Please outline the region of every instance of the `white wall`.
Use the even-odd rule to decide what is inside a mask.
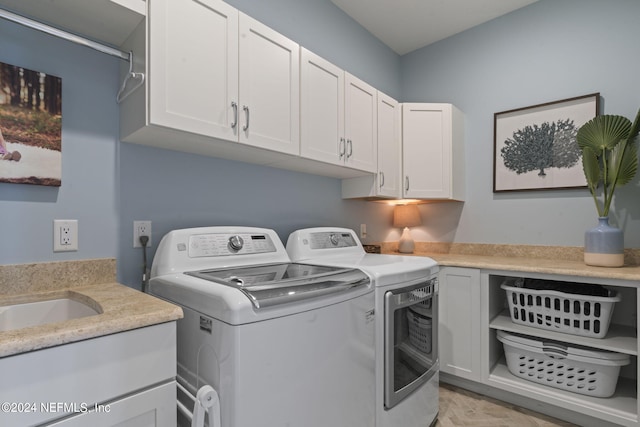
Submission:
[[[452,102],[465,113],[467,198],[465,203],[426,205],[420,207],[426,224],[412,234],[422,240],[582,246],[585,230],[596,225],[597,212],[588,190],[492,193],[493,157],[493,113],[598,92],[602,95],[605,114],[621,114],[633,120],[640,105],[638,82],[640,59],[638,53],[640,2],[636,0],[541,0],[532,5],[402,57],[402,100],[406,102]],[[614,202],[612,220],[624,228],[626,247],[640,247],[640,192],[637,179],[618,191]],[[389,241],[398,236],[395,231],[389,234]]]

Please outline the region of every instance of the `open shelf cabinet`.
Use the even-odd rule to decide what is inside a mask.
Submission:
[[[481,283],[486,300],[486,310],[483,314],[483,330],[486,353],[483,370],[483,383],[502,390],[596,418],[615,425],[634,426],[639,425],[638,390],[637,372],[638,368],[638,299],[637,284],[633,282],[616,280],[517,272],[483,271],[481,278]],[[514,375],[508,370],[503,345],[497,338],[497,331],[505,331],[540,339],[558,341],[570,345],[587,347],[594,350],[612,351],[625,354],[630,357],[630,363],[621,368],[615,392],[611,397],[603,398],[580,394],[548,386],[527,380]],[[523,325],[512,322],[508,306],[506,291],[500,288],[506,279],[519,277],[597,285],[601,285],[620,294],[622,300],[615,304],[610,325],[605,338],[592,338]]]

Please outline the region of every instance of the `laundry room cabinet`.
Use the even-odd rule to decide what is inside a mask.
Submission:
[[[121,102],[121,137],[123,141],[143,143],[184,151],[209,154],[216,149],[222,154],[232,149],[209,138],[215,138],[293,155],[299,155],[299,45],[220,0],[156,0],[148,2],[147,19],[136,29],[123,48],[134,51],[135,59],[134,71],[143,71],[147,77],[143,90],[135,91]]]
[[[412,103],[399,104],[378,91],[378,172],[376,176],[350,178],[342,180],[342,198],[385,198],[464,201],[465,186],[464,145],[463,117],[461,112],[452,104]],[[401,111],[401,116],[394,115],[396,109]],[[396,134],[395,129],[399,125],[400,133]],[[399,174],[399,181],[395,180]]]
[[[640,407],[638,399],[638,308],[640,304],[637,281],[628,280],[519,271],[491,270],[444,266],[439,273],[439,292],[440,322],[439,326],[441,381],[501,399],[585,426],[615,425],[640,426]],[[544,283],[548,286],[555,284],[579,285],[585,295],[590,295],[589,287],[604,287],[616,300],[606,335],[599,337],[569,333],[557,325],[566,325],[564,317],[550,317],[540,304],[551,309],[560,309],[565,317],[574,313],[579,323],[572,322],[573,327],[587,328],[597,323],[585,323],[590,315],[601,316],[595,301],[590,305],[571,302],[568,307],[560,291],[548,296],[517,297],[523,308],[513,314],[509,305],[509,291],[513,289],[529,289],[508,284],[525,279]],[[614,393],[608,397],[598,397],[597,392],[579,392],[581,380],[585,382],[584,390],[605,387],[595,375],[622,360],[627,358],[629,363],[622,362],[618,376],[610,379],[617,380]],[[538,356],[512,346],[509,351],[517,353],[517,364],[509,366],[509,355],[503,342],[505,335],[542,343]],[[514,322],[512,315],[540,323],[536,327]],[[574,378],[577,383],[575,390],[568,387]],[[520,314],[523,310],[538,314],[528,315]],[[580,370],[580,363],[587,366]],[[564,388],[562,381],[568,382]]]
[[[439,273],[439,326],[438,333],[439,341],[441,371],[467,379],[479,381],[481,377],[481,358],[477,356],[481,351],[481,319],[480,306],[481,295],[480,288],[480,270],[471,268],[443,267]]]
[[[305,48],[301,48],[301,102],[300,111],[301,130],[300,153],[302,157],[373,173],[377,173],[378,145],[377,120],[377,90],[371,86],[360,80]]]
[[[176,322],[172,321],[145,327],[4,357],[0,358],[0,369],[3,385],[0,389],[0,401],[14,403],[0,412],[0,426],[25,426],[39,425],[73,427],[95,426],[99,427],[116,426],[174,427],[177,415],[176,398],[177,389],[176,376]]]
[[[487,375],[485,379],[486,384],[515,395],[554,405],[616,425],[635,426],[639,425],[638,410],[638,384],[637,380],[638,356],[637,324],[638,300],[637,283],[631,281],[532,273],[483,271],[481,285],[486,293],[487,311],[482,332],[487,345],[485,350]],[[525,278],[562,283],[577,284],[584,289],[595,286],[602,286],[621,298],[613,307],[611,320],[606,335],[601,338],[572,334],[558,327],[553,330],[549,327],[534,327],[516,323],[512,319],[507,302],[508,295],[503,286],[515,278]],[[498,338],[500,331],[540,341],[543,345],[539,359],[544,359],[543,355],[551,355],[551,359],[577,366],[571,348],[578,348],[583,351],[627,355],[631,362],[622,366],[617,381],[614,394],[609,397],[598,397],[594,395],[578,393],[547,385],[561,381],[562,369],[549,363],[545,365],[543,384],[518,377],[511,372],[506,361],[506,350]],[[595,373],[614,363],[604,356],[600,359],[583,356],[585,375]],[[574,319],[590,319],[586,304],[581,314],[577,301],[570,304],[578,306],[568,311],[561,298],[559,306],[563,313],[571,313]],[[568,348],[565,355],[557,354],[557,345]],[[601,380],[590,377],[596,389],[602,387]],[[527,302],[526,306],[532,311],[544,312]],[[598,315],[598,306],[592,302],[593,314]],[[580,328],[586,327],[586,320],[579,320]],[[526,354],[523,350],[519,359],[524,360]],[[566,372],[568,382],[572,373]],[[547,322],[552,322],[551,317],[546,317]],[[576,381],[582,380],[578,374]],[[557,305],[554,299],[552,307]]]
[[[399,198],[401,194],[401,153],[402,149],[401,132],[401,105],[394,99],[378,90],[377,97],[377,125],[378,147],[377,174],[370,175],[342,180],[342,198],[361,198],[365,197],[380,198]]]
[[[464,141],[463,115],[454,105],[437,103],[403,103],[402,108],[402,132],[403,154],[402,158],[403,178],[402,198],[409,198],[437,200],[452,200],[463,201],[465,192]]]

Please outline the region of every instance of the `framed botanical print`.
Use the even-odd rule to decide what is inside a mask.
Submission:
[[[599,113],[600,93],[598,93],[501,112],[494,114],[494,177],[493,192],[578,188],[587,187],[582,167],[581,151],[577,145],[576,134],[580,127]]]

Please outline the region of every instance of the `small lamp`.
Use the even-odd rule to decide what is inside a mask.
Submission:
[[[404,228],[402,235],[399,242],[399,252],[404,253],[412,253],[415,246],[409,228],[410,227],[421,225],[421,220],[419,211],[417,205],[396,205],[394,209],[394,219],[393,223],[394,227]]]

